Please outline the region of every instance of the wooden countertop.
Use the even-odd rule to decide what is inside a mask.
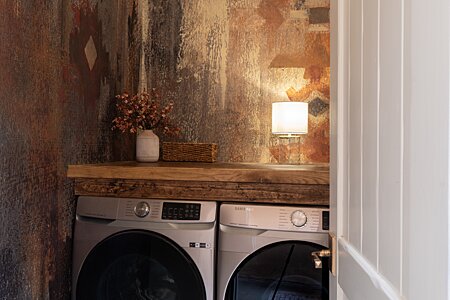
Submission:
[[[239,163],[178,163],[168,162],[148,163],[126,162],[109,163],[86,165],[69,165],[68,170],[68,177],[74,178],[75,195],[142,198],[151,199],[208,200],[234,202],[269,203],[300,205],[329,206],[329,165],[282,165]]]
[[[100,164],[82,165],[69,165],[68,170],[68,177],[73,178],[119,179],[160,180],[189,181],[222,182],[276,183],[299,184],[329,184],[329,170],[328,165],[286,165],[264,164],[242,163],[188,163],[182,162],[178,163],[170,162],[146,163],[128,162],[117,162]]]

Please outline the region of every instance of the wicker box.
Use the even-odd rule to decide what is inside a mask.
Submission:
[[[185,143],[167,142],[163,142],[162,147],[162,157],[164,161],[178,161],[201,162],[213,162],[217,161],[218,145],[214,143]]]

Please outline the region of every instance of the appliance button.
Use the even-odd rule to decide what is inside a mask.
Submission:
[[[307,217],[305,213],[304,212],[300,210],[295,210],[291,215],[291,221],[293,225],[297,227],[301,227],[305,225],[307,221]]]
[[[148,203],[142,201],[142,202],[137,203],[135,207],[134,208],[134,212],[136,216],[142,218],[146,217],[149,213],[150,211],[150,207],[148,204]]]

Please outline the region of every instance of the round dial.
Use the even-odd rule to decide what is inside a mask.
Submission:
[[[139,202],[134,208],[134,212],[137,217],[143,218],[147,216],[149,214],[150,210],[150,206],[145,202]]]
[[[305,213],[304,212],[300,210],[295,210],[291,215],[291,221],[293,225],[297,227],[301,227],[305,225],[307,221],[307,217]]]

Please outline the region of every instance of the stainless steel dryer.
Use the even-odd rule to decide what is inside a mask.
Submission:
[[[79,197],[75,225],[73,261],[73,287],[72,298],[79,300],[159,299],[172,300],[179,299],[214,300],[214,271],[216,216],[216,202],[182,201],[172,201],[149,199],[111,198],[99,197]]]
[[[232,204],[223,204],[220,208],[220,223],[218,253],[218,271],[217,300],[267,300],[296,299],[303,300],[328,299],[328,269],[326,259],[321,269],[316,269],[310,253],[325,249],[328,245],[328,210],[319,208]]]

